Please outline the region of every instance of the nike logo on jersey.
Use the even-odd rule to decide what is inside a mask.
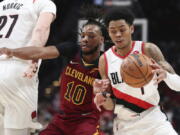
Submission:
[[[70,64],[78,64],[80,63],[76,62],[70,61]]]

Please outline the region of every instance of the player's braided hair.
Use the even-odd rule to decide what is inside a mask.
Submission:
[[[88,25],[97,25],[99,27],[102,34],[102,36],[106,37],[107,36],[107,32],[105,26],[102,22],[103,13],[104,13],[103,9],[97,6],[93,5],[83,5],[82,8],[81,13],[82,11],[81,15],[82,13],[82,17],[85,21],[86,20],[88,21],[81,27],[84,27]]]

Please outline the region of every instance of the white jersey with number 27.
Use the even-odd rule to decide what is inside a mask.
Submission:
[[[7,58],[3,56],[0,56],[0,107],[4,108],[2,112],[0,109],[0,116],[3,115],[3,122],[4,128],[13,128],[17,129],[32,128],[39,128],[41,127],[38,123],[34,122],[36,115],[37,109],[38,91],[38,87],[37,74],[30,79],[23,77],[23,73],[28,69],[29,65],[28,61],[15,58]],[[38,18],[41,13],[47,12],[51,13],[55,15],[56,13],[56,6],[52,1],[48,0],[5,0],[0,3],[0,47],[15,48],[24,47],[30,45],[30,41],[32,36],[33,30],[37,24]]]
[[[32,34],[32,32],[37,22],[38,17],[40,13],[46,12],[50,12],[56,14],[56,8],[54,4],[49,0],[5,0],[0,3],[0,47],[15,48],[23,47],[27,45],[31,38]]]

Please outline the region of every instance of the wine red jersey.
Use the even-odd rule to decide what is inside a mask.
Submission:
[[[93,100],[94,95],[93,94],[93,82],[96,78],[100,78],[100,77],[98,69],[98,61],[97,59],[94,63],[86,65],[86,66],[83,64],[81,56],[78,54],[76,57],[69,61],[62,74],[61,73],[60,92],[60,110],[67,114],[73,114],[71,115],[78,114],[86,114],[95,112],[97,113],[98,112],[94,103]]]

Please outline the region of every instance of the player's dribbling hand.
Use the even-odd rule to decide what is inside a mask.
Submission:
[[[98,110],[101,111],[101,106],[105,103],[107,98],[110,97],[110,93],[104,92],[98,92],[100,93],[96,93],[94,100],[94,102]]]
[[[105,91],[108,91],[110,88],[110,83],[109,79],[95,79],[93,83],[93,90],[94,94]]]
[[[165,70],[157,63],[152,59],[151,62],[152,60],[152,64],[150,66],[153,68],[152,73],[156,76],[154,76],[153,80],[155,80],[155,85],[159,84],[160,82],[164,80],[167,76],[167,71]]]
[[[24,72],[23,77],[26,77],[30,79],[31,78],[35,75],[38,69],[38,63],[35,61],[30,61],[30,64],[27,70]]]

